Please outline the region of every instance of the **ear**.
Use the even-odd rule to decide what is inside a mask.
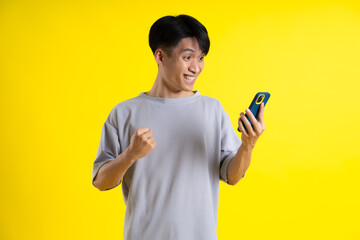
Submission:
[[[161,49],[159,48],[155,51],[154,56],[156,61],[159,66],[162,66],[164,63],[164,58],[166,53]]]

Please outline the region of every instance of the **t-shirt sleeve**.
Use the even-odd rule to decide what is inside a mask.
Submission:
[[[226,183],[228,184],[227,174],[228,166],[231,160],[236,154],[241,144],[241,141],[237,135],[231,123],[230,117],[228,115],[225,111],[221,105],[221,150],[220,173],[220,179]]]
[[[92,176],[92,182],[94,185],[94,180],[101,166],[110,161],[115,159],[121,152],[119,138],[118,129],[114,126],[111,123],[110,118],[111,120],[110,114],[109,116],[105,122],[102,129],[100,141],[97,153],[96,158],[93,165]],[[115,187],[119,185],[121,181],[115,186],[113,187]]]

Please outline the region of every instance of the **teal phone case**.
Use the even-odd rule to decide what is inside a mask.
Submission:
[[[261,103],[264,102],[264,106],[265,106],[270,97],[270,93],[266,92],[258,92],[253,99],[249,107],[249,110],[252,112],[256,119],[258,119],[258,117],[260,106]],[[246,113],[245,115],[252,126],[252,123]],[[244,124],[243,124],[245,129],[246,131],[246,128]],[[238,127],[238,131],[241,132],[239,128]]]

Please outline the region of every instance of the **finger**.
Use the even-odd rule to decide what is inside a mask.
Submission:
[[[259,116],[259,120],[258,120],[262,127],[265,128],[264,121],[263,112],[264,114],[264,103],[262,102],[260,107]]]
[[[254,136],[256,135],[253,129],[253,128],[247,118],[243,113],[241,113],[241,117],[240,115],[242,122],[246,128],[247,133],[250,135]]]
[[[144,127],[142,128],[141,128],[137,130],[136,129],[136,133],[139,137],[140,136],[146,132],[148,132],[150,129],[148,127]]]
[[[256,134],[261,134],[261,127],[258,121],[249,109],[246,109],[245,111],[251,122],[252,123],[254,132],[258,133]]]
[[[152,137],[153,132],[154,131],[150,130],[146,132],[142,135],[143,139],[150,139],[148,138]]]
[[[151,138],[147,139],[148,142],[152,144],[155,142],[154,138],[153,137],[149,137]]]
[[[256,123],[258,121],[253,114],[249,109],[246,109],[245,111],[247,116],[248,116],[252,124]]]
[[[149,138],[147,141],[151,146],[153,148],[155,148],[156,144],[156,143],[153,137]]]
[[[239,125],[237,130],[240,132],[241,132],[240,125],[241,117],[241,113],[238,115],[240,116],[238,120],[238,125]]]
[[[249,136],[246,130],[245,129],[242,121],[240,117],[238,121],[239,128],[242,134],[243,134],[247,137],[249,137]]]

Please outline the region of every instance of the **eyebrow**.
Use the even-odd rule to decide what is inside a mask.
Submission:
[[[195,52],[194,50],[190,48],[187,48],[181,51],[182,52],[188,51]]]

